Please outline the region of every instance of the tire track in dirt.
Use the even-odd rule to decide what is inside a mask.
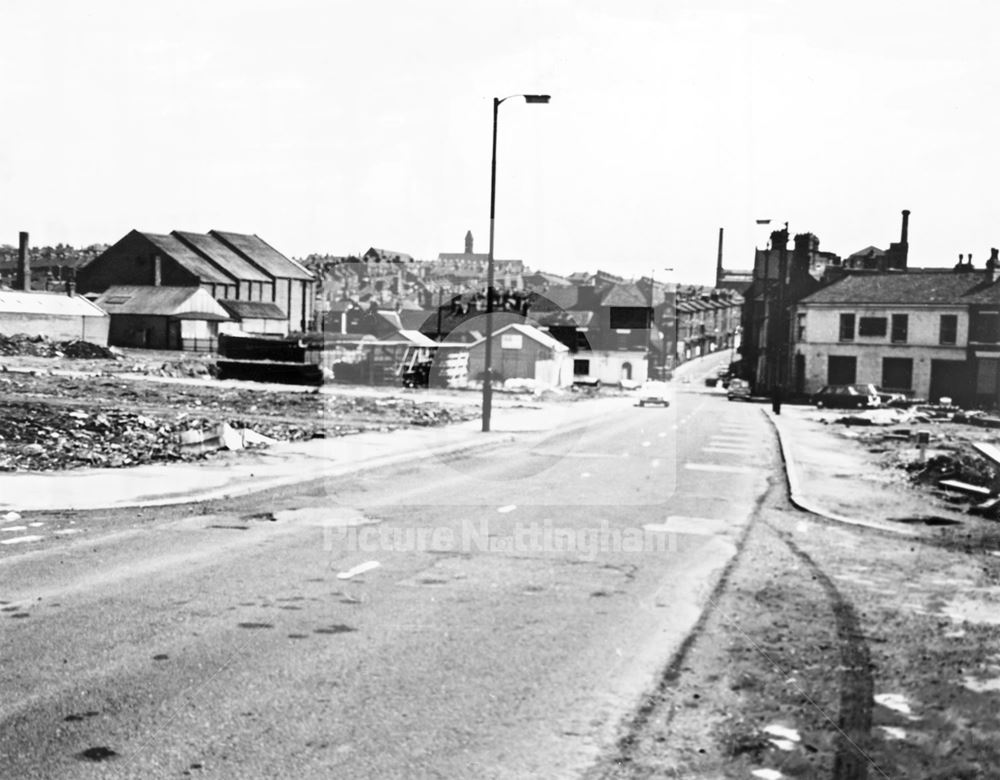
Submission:
[[[836,632],[841,646],[840,703],[837,722],[837,727],[840,733],[835,754],[832,780],[867,780],[869,765],[881,776],[885,777],[867,754],[870,738],[874,689],[870,651],[864,637],[857,613],[830,578],[815,562],[812,557],[791,540],[788,534],[767,523],[788,548],[807,566],[823,589],[830,601],[836,624]]]

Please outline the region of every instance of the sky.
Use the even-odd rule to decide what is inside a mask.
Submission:
[[[152,232],[226,230],[258,234],[288,256],[358,254],[375,245],[426,259],[461,250],[468,229],[479,252],[488,250],[492,98],[529,93],[551,94],[548,106],[507,99],[499,109],[495,254],[557,273],[585,270],[703,284],[713,279],[720,228],[724,228],[724,265],[747,269],[770,231],[788,222],[791,233],[813,232],[823,249],[842,255],[899,240],[901,209],[910,209],[910,265],[952,266],[962,252],[980,267],[1000,238],[995,178],[1000,160],[1000,4],[974,1],[784,0],[424,0],[308,1],[208,0],[141,3],[112,0],[4,0],[0,5],[0,107],[0,243],[16,244],[18,231],[28,230],[34,245],[113,243],[134,228]]]

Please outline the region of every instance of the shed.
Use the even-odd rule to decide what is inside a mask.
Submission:
[[[217,351],[219,323],[232,321],[225,309],[203,288],[124,285],[108,287],[94,302],[110,314],[109,344],[117,346],[157,349],[179,349],[197,351]]]
[[[573,365],[569,357],[569,349],[556,339],[533,326],[517,323],[511,323],[494,331],[492,338],[492,363],[494,380],[500,382],[510,379],[533,379],[539,386],[569,386],[573,380]],[[485,369],[486,336],[468,345],[469,357],[469,376],[480,380]]]
[[[277,304],[261,301],[252,301],[224,299],[217,301],[238,325],[240,330],[246,333],[257,334],[288,335],[288,320],[286,314]]]
[[[57,341],[78,339],[101,345],[108,344],[109,318],[105,311],[82,296],[52,293],[0,290],[0,333],[7,335],[24,334],[32,336],[44,336]]]

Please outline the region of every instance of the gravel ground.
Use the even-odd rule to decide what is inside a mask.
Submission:
[[[974,517],[943,529],[924,526],[916,538],[830,522],[791,508],[780,475],[750,528],[744,546],[691,640],[669,667],[639,716],[624,729],[617,754],[593,774],[611,778],[836,778],[924,778],[930,780],[997,777],[1000,750],[1000,555],[979,543],[996,522]],[[885,497],[871,513],[883,519],[929,513],[927,488],[909,484],[906,473],[878,472],[883,455],[854,440],[849,459],[837,460],[838,480],[884,478]],[[835,430],[817,423],[810,445],[842,452],[846,441]]]
[[[183,431],[207,431],[225,422],[235,428],[248,428],[273,439],[288,441],[353,434],[371,430],[388,431],[406,427],[444,425],[478,416],[477,407],[388,394],[320,393],[315,389],[233,386],[210,379],[204,371],[204,361],[190,373],[204,381],[185,384],[137,379],[134,362],[130,373],[119,372],[122,361],[77,361],[21,358],[3,361],[7,370],[0,375],[0,470],[55,470],[87,466],[122,467],[146,463],[212,457],[183,450],[177,440]],[[164,377],[163,364],[156,360],[153,378]],[[99,365],[113,366],[114,372],[97,371]]]

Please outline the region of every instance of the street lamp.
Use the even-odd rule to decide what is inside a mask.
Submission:
[[[550,100],[550,95],[526,94],[519,94],[500,98],[493,97],[493,106],[492,157],[491,170],[489,246],[488,250],[486,318],[485,365],[482,396],[482,432],[490,432],[492,397],[492,351],[494,284],[494,233],[495,211],[497,140],[498,112],[500,104],[513,97],[523,97],[527,104],[547,104]]]

